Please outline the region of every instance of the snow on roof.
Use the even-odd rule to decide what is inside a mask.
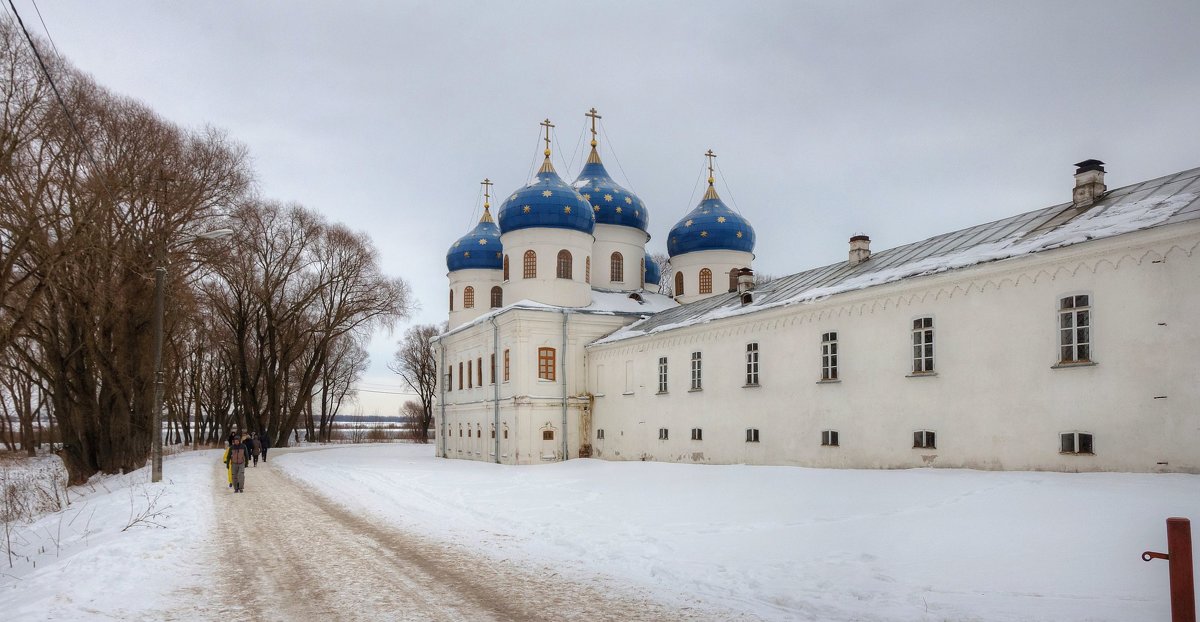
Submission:
[[[845,261],[776,279],[754,291],[754,302],[743,306],[736,293],[715,296],[654,315],[592,342],[603,344],[778,307],[821,300],[837,294],[911,278],[1029,254],[1164,225],[1200,219],[1200,167],[1106,192],[1094,205],[1079,212],[1067,203],[964,229],[872,254],[868,261],[854,266]]]
[[[671,297],[642,290],[626,292],[592,289],[592,304],[582,307],[564,307],[546,304],[526,299],[498,308],[442,334],[439,339],[476,325],[487,322],[492,318],[512,309],[535,310],[544,310],[558,312],[565,310],[570,313],[577,313],[597,315],[619,315],[648,316],[680,305]],[[630,296],[635,294],[639,297],[640,301]]]

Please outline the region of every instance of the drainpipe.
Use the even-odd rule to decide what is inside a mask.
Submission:
[[[502,365],[502,361],[499,360],[500,356],[498,333],[498,327],[494,314],[489,320],[493,328],[492,380],[494,388],[494,421],[493,426],[495,463],[500,464],[501,460],[499,451],[501,434],[500,427],[500,399],[499,395],[500,383],[496,377],[496,373],[498,365]]]
[[[562,381],[562,438],[563,460],[569,459],[568,447],[567,408],[568,393],[567,382],[567,374],[568,334],[568,311],[564,307],[562,310],[563,317],[562,328],[562,354],[560,366]]]
[[[439,342],[440,367],[438,371],[439,375],[438,379],[439,391],[440,413],[441,428],[440,441],[442,451],[441,453],[443,458],[447,458],[447,448],[446,433],[447,425],[446,421],[445,376],[445,351],[444,344]]]

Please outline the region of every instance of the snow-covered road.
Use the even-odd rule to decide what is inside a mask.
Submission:
[[[274,469],[273,463],[248,468],[246,492],[237,495],[223,485],[224,467],[214,466],[214,501],[220,545],[215,566],[220,569],[221,598],[206,599],[195,615],[209,619],[296,620],[472,620],[645,620],[728,619],[726,615],[684,611],[654,603],[650,598],[598,584],[577,583],[515,563],[487,559],[377,523],[334,503]],[[275,450],[271,458],[278,459],[289,452]]]

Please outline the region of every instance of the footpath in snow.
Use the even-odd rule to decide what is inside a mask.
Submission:
[[[583,580],[596,575],[645,587],[664,599],[699,600],[773,620],[1152,620],[1169,618],[1167,563],[1143,563],[1142,550],[1165,550],[1165,517],[1188,516],[1200,526],[1200,476],[1173,474],[1079,474],[922,469],[889,471],[804,469],[791,467],[711,466],[589,460],[521,467],[434,458],[432,447],[397,444],[340,448],[278,456],[274,465],[357,513],[494,557],[547,565]]]

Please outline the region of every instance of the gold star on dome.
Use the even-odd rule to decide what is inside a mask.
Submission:
[[[517,194],[515,193],[511,195],[508,200],[510,200],[510,201],[516,198],[517,196]]]
[[[455,248],[457,248],[460,246],[461,242],[457,241],[456,241],[454,245]]]
[[[584,199],[589,201],[590,203],[591,198],[590,194],[584,194],[582,195]]]
[[[502,252],[497,251],[495,255],[497,259],[500,259],[502,255]]]
[[[736,234],[737,239],[738,238],[742,238],[743,237],[743,233],[740,231],[739,230]]]
[[[598,206],[593,206],[593,208],[594,212],[598,213],[600,211],[600,207]]]
[[[685,226],[688,227],[692,226],[692,225],[694,221],[690,219],[684,222]]]
[[[720,223],[725,223],[727,219],[723,216],[721,216],[717,218],[717,222]]]
[[[707,231],[702,231],[700,235],[702,236],[700,237],[707,237],[708,235]]]
[[[593,186],[593,191],[596,192],[600,192],[601,190],[601,189],[598,185],[594,187]]]
[[[483,238],[482,238],[478,240],[479,245],[487,245],[487,240]]]
[[[632,205],[634,203],[633,202],[632,198],[627,196],[624,201],[628,204]]]
[[[531,206],[527,205],[526,205],[522,207],[523,213],[530,213],[531,209]]]
[[[470,253],[469,251],[465,251],[463,255],[465,259],[470,257]]]
[[[605,194],[603,199],[607,202],[612,202],[613,198],[611,194]]]
[[[616,213],[620,214],[621,212],[622,214],[622,207],[619,206],[615,208]]]
[[[564,206],[564,213],[569,214],[571,213],[571,207],[569,206]]]
[[[552,196],[552,192],[549,190],[545,190],[541,193],[543,197],[548,197]]]

